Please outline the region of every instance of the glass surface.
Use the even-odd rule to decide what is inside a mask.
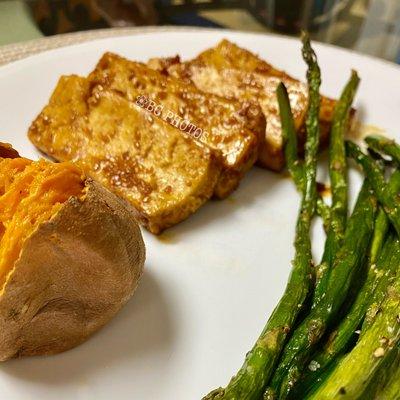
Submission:
[[[313,39],[349,48],[389,60],[400,62],[400,0],[394,0],[189,0],[54,0],[0,1],[0,45],[59,33],[109,27],[156,25],[188,25],[227,28],[246,31],[277,32],[289,35],[297,35],[301,29],[307,29],[311,34]]]

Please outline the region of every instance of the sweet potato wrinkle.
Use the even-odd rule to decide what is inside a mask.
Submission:
[[[3,292],[6,282],[13,272],[14,266],[19,257],[25,241],[42,223],[49,220],[71,196],[79,197],[83,195],[84,187],[84,178],[81,170],[70,163],[55,164],[42,160],[34,162],[24,158],[4,159],[0,158],[0,296]]]

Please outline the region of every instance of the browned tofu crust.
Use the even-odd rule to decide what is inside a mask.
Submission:
[[[280,81],[284,83],[288,90],[291,105],[301,144],[305,134],[304,125],[305,116],[308,106],[308,93],[305,85],[282,71],[275,68],[256,55],[227,40],[222,40],[217,46],[206,50],[200,54],[195,59],[182,63],[178,57],[163,59],[152,59],[147,63],[150,67],[180,79],[192,82],[201,90],[207,93],[212,93],[221,96],[259,104],[266,118],[267,123],[260,149],[258,159],[258,164],[266,168],[278,171],[284,167],[283,147],[278,105],[275,90]],[[328,138],[336,101],[322,96],[320,115],[321,137],[321,143],[325,144]]]
[[[17,151],[13,149],[11,145],[7,143],[0,142],[0,158],[18,158],[19,156],[18,152]]]
[[[185,81],[168,76],[143,64],[128,60],[111,53],[106,53],[101,59],[95,69],[88,78],[93,87],[109,90],[132,103],[146,99],[145,109],[153,114],[152,117],[160,118],[172,125],[187,132],[193,139],[203,143],[220,155],[222,164],[222,173],[215,189],[215,195],[220,198],[224,198],[236,188],[244,174],[256,161],[262,136],[265,129],[265,118],[258,104],[251,102],[239,102],[234,99],[228,99],[209,93],[205,93],[196,88],[190,81]]]
[[[68,160],[78,162],[90,176],[133,205],[137,218],[147,229],[156,234],[188,217],[212,196],[221,171],[220,162],[213,151],[159,118],[150,118],[145,110],[112,91],[92,85],[87,79],[76,76],[62,76],[47,105],[32,124],[28,134],[31,141],[42,151],[57,160],[62,161]]]

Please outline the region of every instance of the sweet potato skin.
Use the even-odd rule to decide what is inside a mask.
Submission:
[[[142,274],[145,257],[145,248],[140,230],[128,205],[90,179],[85,182],[86,195],[82,201],[72,196],[51,220],[41,225],[25,242],[18,261],[14,264],[14,271],[6,284],[4,292],[0,299],[0,361],[23,356],[46,355],[58,353],[72,348],[83,342],[91,335],[107,323],[129,299],[135,290]]]

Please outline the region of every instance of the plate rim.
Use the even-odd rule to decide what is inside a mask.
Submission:
[[[169,25],[165,26],[155,26],[124,28],[103,29],[61,34],[3,46],[0,47],[0,53],[8,50],[13,47],[23,47],[29,45],[36,45],[37,51],[19,59],[15,59],[7,63],[0,65],[0,73],[6,72],[13,67],[23,66],[23,64],[41,57],[48,56],[53,53],[58,53],[72,48],[89,46],[94,43],[114,39],[128,38],[132,36],[145,36],[160,33],[183,33],[183,32],[204,34],[213,33],[232,35],[258,36],[283,40],[291,43],[300,41],[299,37],[290,36],[274,32],[257,32],[220,28],[214,28],[190,26],[178,26]],[[325,43],[314,39],[313,42],[317,48],[320,47],[334,50],[346,55],[358,57],[367,62],[378,63],[400,73],[400,65],[388,60],[360,52],[353,49],[342,47],[329,43]],[[66,43],[59,46],[41,49],[44,47],[38,45],[39,42],[47,43],[60,41]],[[74,38],[85,35],[89,36],[89,40],[80,41],[75,43],[71,42]],[[102,37],[91,37],[92,34],[100,34]],[[111,34],[102,36],[103,32]]]

